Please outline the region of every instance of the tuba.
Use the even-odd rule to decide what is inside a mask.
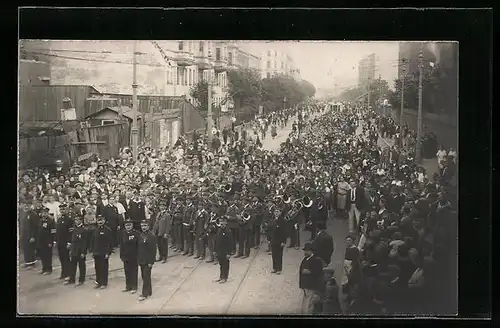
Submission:
[[[313,200],[308,196],[304,196],[302,200],[303,206],[306,208],[310,208],[313,204]]]

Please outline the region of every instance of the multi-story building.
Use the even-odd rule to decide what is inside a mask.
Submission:
[[[228,110],[226,99],[228,86],[227,71],[232,68],[245,67],[259,69],[260,63],[260,58],[239,48],[237,42],[221,41],[187,40],[150,41],[142,40],[136,42],[136,50],[138,93],[150,95],[185,96],[190,101],[190,89],[203,79],[207,80],[209,76],[213,76],[213,95],[215,103],[221,105],[222,112]],[[51,80],[51,84],[68,85],[91,85],[101,92],[106,93],[132,94],[133,57],[134,41],[25,41],[26,55],[34,54],[49,58],[50,74],[46,74]]]
[[[370,80],[374,80],[375,78],[376,64],[376,57],[374,53],[373,53],[368,56],[361,59],[358,65],[358,85],[362,86],[368,84]]]
[[[261,74],[262,78],[269,78],[276,75],[285,75],[297,77],[300,76],[300,71],[296,69],[293,60],[290,55],[284,52],[272,49],[268,49],[262,53],[261,58]]]

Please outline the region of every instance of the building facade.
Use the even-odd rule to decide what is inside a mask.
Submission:
[[[260,57],[239,48],[237,41],[180,40],[155,41],[141,40],[136,42],[136,51],[138,94],[164,96],[184,96],[191,102],[190,89],[200,81],[212,76],[214,101],[221,106],[222,111],[227,111],[227,89],[228,85],[227,72],[232,67],[260,68]],[[40,83],[47,83],[46,74],[52,85],[91,85],[104,93],[132,94],[133,63],[134,41],[66,41],[52,40],[48,41],[30,40],[22,40],[26,56],[39,56],[35,58],[48,58],[48,73],[41,74]],[[22,83],[37,80],[23,75]]]
[[[374,80],[375,78],[376,64],[376,57],[374,53],[373,53],[368,56],[361,59],[358,65],[358,85],[362,86],[368,84],[370,80]]]
[[[273,49],[266,49],[261,55],[261,78],[269,78],[276,75],[284,75],[291,76],[295,78],[300,78],[300,71],[296,68],[292,57],[288,54],[284,52]]]

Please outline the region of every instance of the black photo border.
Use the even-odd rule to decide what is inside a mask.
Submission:
[[[122,9],[86,9],[29,8],[18,11],[19,38],[24,39],[185,39],[298,40],[446,40],[459,42],[459,205],[459,318],[483,318],[489,316],[492,310],[491,295],[491,245],[492,135],[492,77],[493,15],[491,10],[469,9],[454,10],[436,9],[419,10],[413,9],[265,9]],[[17,106],[17,97],[7,97],[10,101],[4,112],[8,129],[3,129],[7,146],[3,149],[14,157],[5,163],[13,164],[12,172],[5,170],[7,181],[17,184],[14,172],[17,164],[17,132],[10,127],[17,127],[17,116],[13,108]],[[7,53],[12,54],[11,86],[15,89],[7,95],[17,94],[17,35]],[[69,323],[62,317],[50,320],[23,319],[23,324],[44,324]],[[17,31],[13,16],[1,15],[9,25],[3,31]],[[97,320],[89,319],[72,320],[71,324],[85,323],[98,324]],[[224,321],[220,323],[246,324],[245,320],[232,319]],[[207,318],[198,319],[195,324],[213,323]],[[384,324],[401,324],[400,320],[384,320]],[[289,323],[307,324],[301,319],[291,319]],[[7,264],[6,271],[14,267],[15,258]],[[371,319],[364,318],[360,322],[371,324]],[[16,222],[6,214],[5,221]],[[315,325],[329,320],[314,320]],[[343,317],[343,321],[353,323],[349,318]],[[416,320],[402,323],[412,325]],[[8,196],[16,195],[9,189]],[[131,324],[138,325],[139,321],[133,320]],[[9,314],[17,310],[14,305]],[[249,319],[249,324],[259,324]],[[17,206],[14,196],[12,205]],[[13,294],[18,294],[14,287]],[[122,321],[120,325],[129,324]]]

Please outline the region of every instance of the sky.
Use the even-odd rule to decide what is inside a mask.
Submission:
[[[280,50],[288,53],[294,60],[296,65],[301,71],[302,78],[311,82],[317,88],[322,88],[333,89],[337,83],[337,88],[341,89],[356,85],[358,78],[358,64],[361,59],[373,53],[376,53],[376,69],[375,76],[380,75],[381,78],[387,80],[390,87],[392,87],[397,76],[398,42],[375,42],[371,41],[363,42],[321,41],[284,41],[280,42],[274,41],[270,42],[258,41],[244,46],[254,52],[262,52],[269,48]]]

